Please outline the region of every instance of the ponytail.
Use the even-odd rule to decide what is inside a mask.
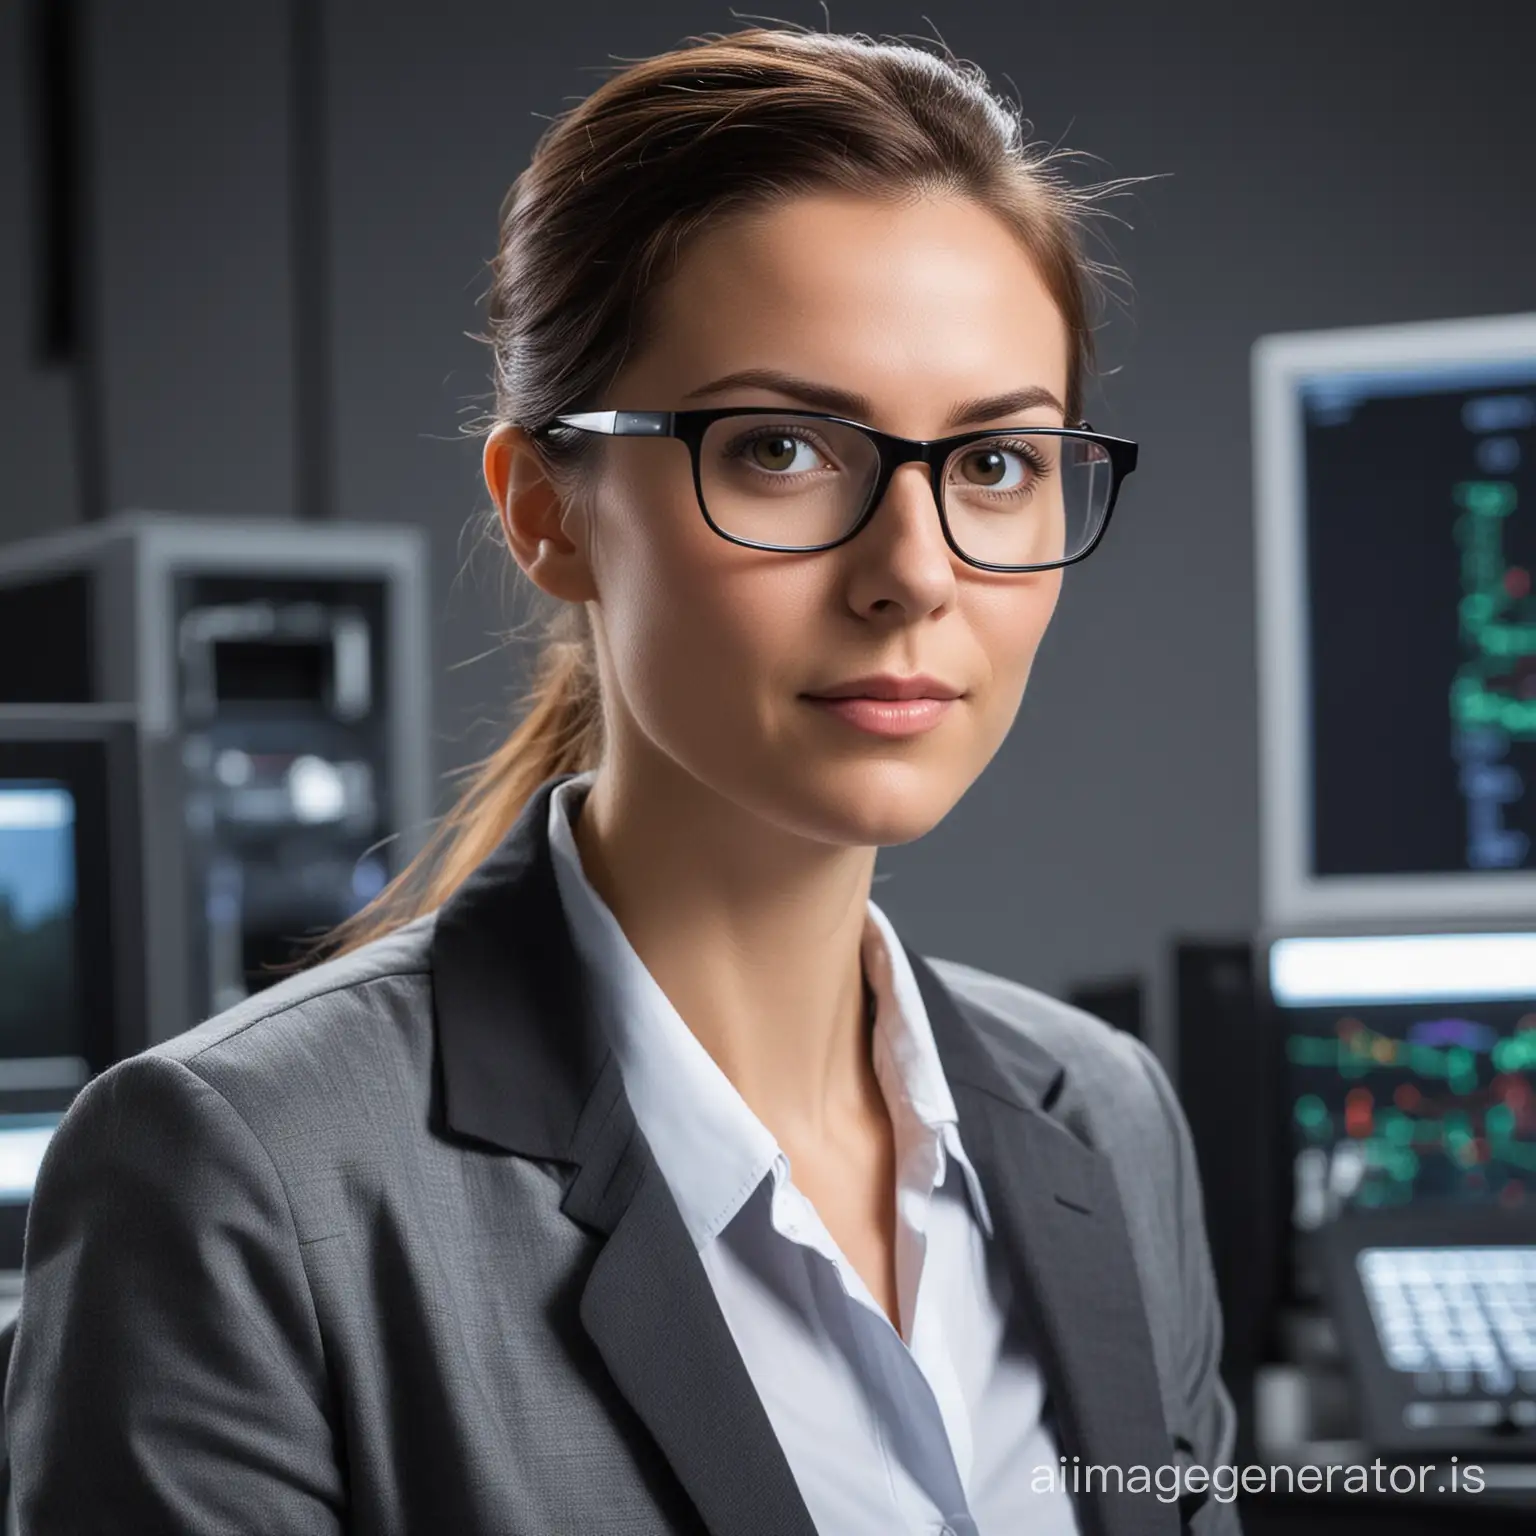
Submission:
[[[602,713],[589,616],[580,605],[562,605],[547,624],[533,686],[522,698],[523,718],[490,755],[458,772],[467,781],[456,802],[417,855],[368,905],[331,931],[306,953],[299,965],[348,953],[439,907],[495,849],[541,784],[551,777],[596,768],[602,751]]]

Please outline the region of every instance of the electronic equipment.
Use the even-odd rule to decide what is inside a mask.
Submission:
[[[1530,1459],[1536,1452],[1536,1208],[1510,1212],[1496,1209],[1361,1213],[1330,1224],[1322,1243],[1326,1294],[1350,1363],[1363,1435],[1373,1448],[1390,1455],[1457,1455],[1473,1459]]]
[[[1145,1040],[1144,985],[1139,976],[1123,976],[1082,982],[1069,987],[1065,1001],[1140,1040]]]
[[[1255,1375],[1267,1348],[1274,1297],[1275,1239],[1272,1204],[1263,1197],[1272,1182],[1272,1146],[1265,1127],[1272,1096],[1255,975],[1254,947],[1247,937],[1188,937],[1174,943],[1172,961],[1176,1081],[1200,1171],[1205,1226],[1223,1319],[1222,1375],[1238,1406],[1239,1457],[1252,1453],[1253,1416],[1249,1410]]]
[[[90,1077],[147,1044],[136,723],[133,711],[107,706],[0,706],[0,1059],[0,1270],[19,1270],[26,1213],[37,1169],[50,1136],[74,1096]]]
[[[0,701],[60,703],[113,702],[132,707],[138,731],[149,1036],[152,1042],[173,1035],[274,980],[311,940],[367,903],[414,852],[431,811],[424,536],[411,527],[135,514],[0,549]]]
[[[1275,929],[1462,920],[1494,925],[1536,917],[1536,793],[1525,792],[1536,767],[1536,314],[1263,337],[1253,354],[1264,919]]]
[[[1488,932],[1282,938],[1269,947],[1269,989],[1275,1003],[1283,1051],[1292,1175],[1291,1219],[1298,1233],[1316,1232],[1346,1210],[1484,1206],[1536,1210],[1536,933]]]
[[[1267,945],[1267,981],[1284,1131],[1282,1209],[1288,1235],[1281,1286],[1294,1307],[1323,1305],[1356,1390],[1362,1437],[1383,1450],[1456,1451],[1466,1433],[1481,1454],[1531,1455],[1536,1449],[1536,1422],[1523,1424],[1529,1377],[1517,1351],[1503,1362],[1513,1374],[1507,1388],[1501,1375],[1434,1375],[1457,1366],[1411,1367],[1414,1350],[1464,1338],[1462,1330],[1430,1339],[1419,1322],[1386,1328],[1400,1266],[1407,1265],[1411,1304],[1434,1310],[1433,1290],[1444,1280],[1462,1299],[1494,1260],[1481,1249],[1521,1247],[1536,1233],[1536,932],[1459,932],[1278,937]],[[1455,1255],[1455,1261],[1397,1259],[1387,1250]],[[1477,1306],[1459,1301],[1456,1314],[1473,1328]]]

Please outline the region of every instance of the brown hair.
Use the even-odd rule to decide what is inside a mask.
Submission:
[[[1089,260],[1084,247],[1088,216],[1127,180],[1074,188],[1056,168],[1070,153],[1028,144],[1019,111],[996,96],[976,66],[907,42],[779,28],[707,36],[625,68],[549,126],[503,203],[489,299],[489,332],[496,405],[484,428],[507,422],[536,430],[560,413],[595,408],[631,350],[644,344],[651,298],[686,240],[732,213],[819,189],[893,198],[935,191],[972,197],[1006,221],[1030,253],[1065,322],[1069,336],[1068,421],[1078,419],[1092,354],[1091,302],[1114,269]],[[554,775],[596,767],[602,750],[602,707],[586,609],[561,603],[545,625],[542,655],[521,721],[488,757],[470,766],[468,786],[417,857],[369,905],[322,940],[319,948],[343,954],[439,906],[494,849],[540,784]],[[575,487],[594,438],[558,429],[533,439],[553,478]]]

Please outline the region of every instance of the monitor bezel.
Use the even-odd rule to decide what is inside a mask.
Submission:
[[[1462,919],[1487,922],[1536,918],[1536,871],[1380,876],[1318,876],[1313,869],[1311,785],[1311,706],[1307,649],[1306,518],[1300,388],[1304,382],[1331,375],[1398,369],[1449,370],[1530,359],[1536,368],[1536,313],[1271,335],[1259,338],[1252,351],[1255,528],[1261,849],[1261,909],[1265,923],[1291,925]]]
[[[76,935],[78,950],[89,962],[78,966],[83,1054],[90,1077],[146,1044],[143,928],[136,728],[131,713],[103,706],[0,706],[0,778],[44,779],[66,782],[75,796]]]
[[[0,705],[0,775],[62,780],[76,792],[75,858],[77,942],[94,960],[80,967],[85,1081],[147,1045],[138,718],[131,708],[103,705]],[[29,1201],[0,1202],[0,1271],[17,1272],[22,1268]],[[70,1087],[61,1081],[53,1086],[0,1088],[0,1109],[64,1111],[83,1082]]]

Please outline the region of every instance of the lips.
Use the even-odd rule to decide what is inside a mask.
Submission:
[[[815,709],[869,736],[880,738],[905,738],[919,736],[935,728],[954,706],[955,697],[943,698],[926,695],[901,699],[888,699],[856,694],[839,696],[807,697],[807,702]]]
[[[816,699],[848,699],[861,698],[888,701],[898,701],[922,699],[949,700],[962,696],[962,690],[929,675],[898,676],[891,674],[880,674],[844,681],[806,695]]]

